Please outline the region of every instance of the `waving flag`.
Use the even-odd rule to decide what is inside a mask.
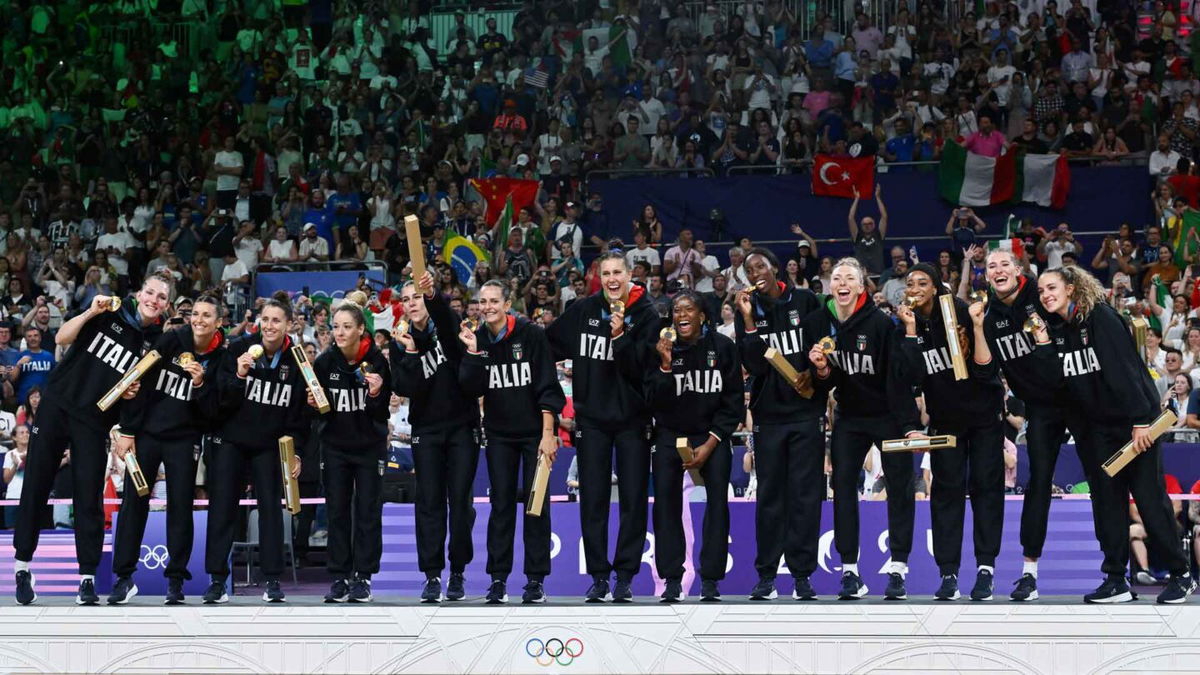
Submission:
[[[448,234],[442,249],[442,257],[451,267],[461,283],[467,284],[473,275],[477,263],[489,261],[489,256],[473,242],[454,231],[453,234]],[[448,229],[448,233],[452,231]]]
[[[967,151],[964,147],[952,141],[946,141],[938,169],[939,191],[943,199],[956,204],[970,206],[983,206],[1012,202],[1033,202],[1042,206],[1061,208],[1065,205],[1070,186],[1070,173],[1065,156],[1054,154],[1025,154],[1009,151],[996,158],[988,157]]]
[[[472,179],[470,183],[475,190],[483,197],[486,203],[486,211],[485,216],[490,225],[496,225],[505,209],[507,201],[511,199],[512,209],[509,222],[518,210],[535,202],[539,186],[538,181],[507,178],[489,178],[485,179]]]

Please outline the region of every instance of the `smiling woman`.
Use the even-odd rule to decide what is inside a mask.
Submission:
[[[104,430],[111,429],[120,413],[120,404],[101,412],[96,402],[125,374],[114,365],[139,359],[146,343],[154,341],[160,331],[160,316],[171,300],[172,284],[166,277],[150,276],[133,299],[114,311],[110,296],[97,295],[88,309],[63,324],[55,338],[60,346],[75,345],[49,377],[38,419],[39,433],[34,433],[26,463],[25,483],[14,536],[17,602],[27,605],[36,599],[33,577],[27,569],[39,539],[38,515],[50,492],[62,455],[68,444],[73,450],[69,465],[76,490],[75,508],[77,555],[81,580],[77,601],[81,604],[98,604],[94,578],[100,559],[105,517],[98,501],[90,496],[101,494],[107,456]],[[132,398],[138,391],[137,383],[126,392],[124,399]]]

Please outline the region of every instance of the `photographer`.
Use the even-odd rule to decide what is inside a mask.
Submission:
[[[1078,255],[1082,252],[1083,247],[1075,238],[1067,223],[1060,223],[1057,228],[1049,232],[1047,237],[1038,243],[1037,250],[1039,258],[1044,257],[1046,261],[1046,270],[1062,267],[1063,262],[1062,255],[1068,251]]]
[[[961,207],[953,210],[946,225],[945,232],[952,240],[951,252],[961,261],[961,254],[959,253],[978,243],[978,235],[986,228],[986,224],[968,207]]]

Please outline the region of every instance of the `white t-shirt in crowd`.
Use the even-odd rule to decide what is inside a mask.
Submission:
[[[695,280],[694,290],[698,292],[713,292],[713,287],[712,277],[704,276]],[[711,255],[706,255],[700,262],[701,267],[708,272],[715,272],[719,270],[719,263],[716,257]]]
[[[252,270],[257,266],[263,247],[262,242],[252,235],[239,240],[235,246],[235,253],[238,259],[247,270]]]
[[[626,260],[631,269],[638,261],[644,261],[651,266],[651,272],[655,266],[661,266],[661,257],[657,249],[648,246],[643,249],[635,247],[626,253]]]
[[[235,167],[241,169],[244,165],[242,154],[236,151],[228,152],[222,150],[215,155],[214,164],[219,167],[231,168]],[[240,179],[240,175],[234,175],[218,174],[217,179],[217,191],[228,191],[237,190]]]
[[[7,490],[5,494],[5,499],[19,499],[22,491],[24,474],[24,467],[17,471],[12,480],[7,486]],[[11,469],[17,466],[17,450],[11,450],[5,454],[4,461],[4,469]]]

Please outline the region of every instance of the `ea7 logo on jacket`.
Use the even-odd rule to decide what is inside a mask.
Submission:
[[[113,369],[123,374],[130,369],[139,356],[102,332],[98,332],[85,350]]]
[[[528,361],[519,363],[512,363],[492,365],[487,366],[489,373],[489,382],[488,387],[493,390],[498,389],[516,388],[528,386],[532,384],[531,365]]]
[[[1061,354],[1064,377],[1070,377],[1084,375],[1101,371],[1097,356],[1091,347],[1082,349]]]

